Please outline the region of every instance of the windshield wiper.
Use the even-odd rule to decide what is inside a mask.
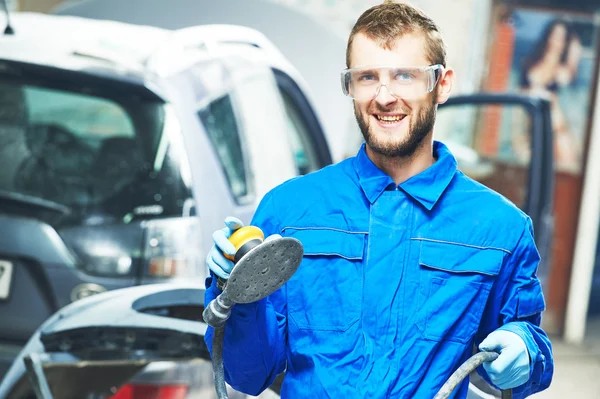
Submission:
[[[31,208],[38,210],[44,210],[54,212],[63,215],[67,215],[71,213],[71,209],[68,207],[52,201],[37,197],[4,190],[0,190],[0,203],[10,203]]]

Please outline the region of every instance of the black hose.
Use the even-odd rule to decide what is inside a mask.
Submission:
[[[225,327],[218,327],[214,329],[212,355],[212,360],[214,376],[214,380],[217,394],[219,399],[228,399],[228,395],[224,377],[223,354],[223,344]]]
[[[434,399],[447,399],[457,386],[473,371],[482,364],[486,362],[492,362],[500,355],[495,352],[479,352],[471,357],[458,368],[450,377],[435,396]],[[512,389],[502,391],[502,399],[512,399]]]

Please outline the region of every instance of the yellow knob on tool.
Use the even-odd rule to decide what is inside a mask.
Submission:
[[[229,237],[229,241],[234,245],[236,252],[234,256],[232,256],[225,254],[225,257],[236,263],[251,249],[262,243],[264,240],[264,234],[260,228],[253,226],[246,226],[237,230]]]
[[[261,229],[255,226],[246,226],[237,230],[229,237],[229,241],[233,244],[236,250],[234,257],[225,253],[224,256],[228,259],[236,263],[246,254],[252,249],[261,244],[264,240],[264,234]],[[224,289],[226,282],[226,280],[219,278],[217,285],[220,289]]]

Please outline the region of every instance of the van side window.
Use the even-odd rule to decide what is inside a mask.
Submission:
[[[291,145],[298,174],[303,175],[320,169],[323,165],[320,164],[317,154],[316,145],[311,135],[310,129],[303,117],[302,114],[293,98],[286,92],[281,90],[282,97],[284,102],[289,129]]]
[[[199,111],[198,115],[201,120],[214,147],[222,166],[233,195],[238,204],[244,204],[250,202],[254,194],[248,182],[248,176],[246,162],[235,116],[230,97],[229,95],[224,95],[213,101]]]

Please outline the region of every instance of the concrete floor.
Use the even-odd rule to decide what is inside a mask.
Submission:
[[[552,384],[547,390],[530,397],[537,399],[566,399],[575,398],[579,399],[600,398],[600,316],[589,321],[584,345],[579,346],[569,345],[558,339],[552,339],[555,362],[555,370]]]

